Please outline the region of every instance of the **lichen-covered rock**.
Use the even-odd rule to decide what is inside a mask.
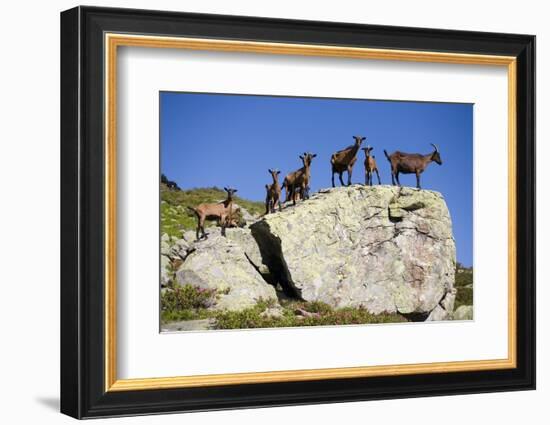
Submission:
[[[254,306],[260,299],[267,300],[271,299],[276,300],[276,293],[274,287],[264,281],[261,276],[248,259],[242,247],[237,243],[220,235],[219,232],[214,232],[209,235],[208,239],[196,242],[192,245],[191,250],[176,272],[176,282],[182,285],[189,284],[200,288],[217,289],[219,296],[214,308],[226,310],[240,310]]]
[[[389,186],[356,186],[326,189],[297,205],[267,216],[251,226],[252,234],[260,246],[261,253],[270,270],[286,288],[307,301],[322,301],[334,307],[364,307],[373,313],[390,312],[422,315],[425,319],[437,306],[446,311],[438,313],[436,321],[446,317],[453,309],[454,297],[455,247],[450,216],[443,197],[437,192]]]
[[[234,242],[241,247],[250,261],[262,275],[269,275],[270,272],[267,266],[263,261],[259,247],[252,235],[250,229],[246,228],[233,228],[226,230],[226,236],[230,241]]]

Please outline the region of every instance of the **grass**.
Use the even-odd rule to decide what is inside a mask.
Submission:
[[[202,203],[211,203],[220,201],[226,198],[227,194],[221,189],[216,187],[206,188],[200,188],[188,190],[170,190],[165,184],[161,183],[160,187],[161,199],[161,232],[167,234],[172,237],[180,238],[183,231],[195,229],[197,224],[195,214],[186,207],[194,207]],[[262,215],[266,207],[263,202],[257,202],[235,197],[234,200],[240,207],[244,208],[252,215]],[[210,226],[217,224],[214,222],[206,222]]]
[[[185,320],[191,320],[211,318],[215,319],[214,329],[239,329],[337,325],[387,323],[404,322],[408,321],[401,315],[392,313],[386,313],[375,315],[362,308],[348,308],[334,309],[328,305],[321,302],[310,302],[291,300],[281,301],[280,316],[268,316],[263,314],[267,309],[275,308],[276,304],[274,300],[261,300],[253,307],[239,311],[217,311],[209,309],[213,304],[219,295],[215,290],[203,290],[187,285],[182,286],[176,285],[170,290],[164,291],[161,297],[161,319],[163,323]],[[312,314],[307,316],[297,313],[300,309]]]

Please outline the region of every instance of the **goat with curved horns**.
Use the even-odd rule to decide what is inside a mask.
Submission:
[[[348,175],[348,181],[347,186],[351,185],[352,170],[357,158],[357,154],[362,142],[367,138],[360,136],[353,136],[355,143],[342,150],[333,153],[330,160],[331,164],[332,178],[332,187],[335,187],[334,180],[334,174],[338,172],[340,182],[342,186],[345,186],[342,177],[343,172],[347,171]]]
[[[384,149],[384,153],[391,165],[392,184],[401,186],[399,179],[399,173],[408,174],[416,173],[417,188],[421,190],[420,181],[420,175],[432,161],[436,162],[438,165],[442,165],[442,162],[438,148],[435,144],[431,144],[434,148],[434,152],[425,155],[419,154],[410,154],[398,151],[396,151],[390,155]]]
[[[223,188],[227,193],[227,199],[218,203],[204,203],[194,207],[187,207],[196,214],[197,220],[196,239],[199,240],[199,232],[202,231],[202,236],[205,240],[208,237],[205,231],[204,226],[205,220],[217,220],[222,227],[221,232],[224,237],[225,235],[225,229],[234,221],[232,208],[233,206],[233,196],[238,190],[231,188]]]

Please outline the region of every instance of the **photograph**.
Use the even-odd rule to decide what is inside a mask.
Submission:
[[[236,329],[389,324],[474,320],[473,220],[473,127],[475,104],[467,103],[406,101],[395,99],[356,99],[160,91],[159,95],[160,183],[159,283],[160,299],[160,332],[210,331]]]

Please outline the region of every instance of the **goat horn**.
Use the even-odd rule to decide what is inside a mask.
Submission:
[[[439,152],[438,148],[435,144],[431,143],[430,143],[434,148],[436,152]]]

